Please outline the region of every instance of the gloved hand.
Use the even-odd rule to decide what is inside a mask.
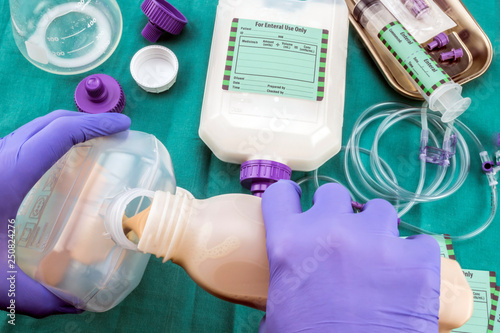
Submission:
[[[0,139],[0,306],[3,311],[10,305],[11,299],[15,299],[15,314],[27,314],[38,318],[59,313],[76,313],[81,312],[54,295],[41,285],[33,280],[16,266],[11,268],[8,259],[8,244],[10,240],[8,229],[9,220],[13,220],[24,197],[47,170],[57,161],[75,144],[97,137],[116,133],[128,129],[130,125],[130,120],[127,116],[120,114],[103,114],[93,115],[61,110],[36,119],[21,127],[5,137]],[[7,278],[15,275],[15,297],[8,297],[11,284]],[[17,274],[7,274],[8,271],[17,271]]]
[[[387,201],[379,199],[369,201],[360,213],[353,213],[350,194],[343,186],[336,184],[325,184],[315,192],[313,208],[303,213],[300,202],[300,187],[292,181],[279,181],[268,188],[263,195],[262,208],[266,231],[267,250],[270,268],[270,280],[266,314],[261,323],[260,332],[276,333],[283,332],[333,332],[345,333],[354,332],[385,333],[400,332],[425,333],[438,332],[438,322],[440,283],[440,251],[437,241],[429,235],[420,235],[402,239],[398,238],[397,213]]]

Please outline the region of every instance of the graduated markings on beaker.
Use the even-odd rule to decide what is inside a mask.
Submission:
[[[69,54],[80,51],[81,50],[82,50],[91,45],[95,42],[93,41],[91,41],[91,42],[84,46],[75,50],[70,51],[66,52]]]
[[[71,35],[65,37],[61,37],[62,40],[66,40],[65,39],[73,37],[77,35],[86,30],[86,28],[83,28],[83,29]]]
[[[98,22],[96,17],[91,17],[91,19],[86,22],[87,27],[85,27],[78,31],[64,37],[50,36],[52,37],[46,37],[47,41],[53,43],[64,43],[68,39],[75,37],[84,32],[88,29],[95,28]],[[94,44],[95,40],[98,40],[104,35],[102,31],[95,36],[95,39],[83,46],[73,50],[69,51],[52,51],[52,54],[59,57],[71,54],[82,50]],[[83,7],[79,8],[78,12],[83,12],[83,10],[90,1],[86,3],[80,2],[79,5]],[[109,43],[105,44],[109,46]]]
[[[85,0],[80,0],[77,5],[79,8],[80,6],[83,7],[78,9],[82,10],[86,9],[84,8],[93,0],[88,0],[86,3]]]

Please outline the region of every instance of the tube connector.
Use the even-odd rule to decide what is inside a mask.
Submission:
[[[495,154],[495,161],[496,166],[500,166],[500,150],[497,150]]]
[[[487,161],[482,164],[482,168],[485,173],[489,173],[494,172],[494,162],[492,161]]]
[[[426,160],[427,154],[427,148],[429,132],[428,129],[422,129],[421,133],[420,146],[420,152],[419,159],[422,160]]]
[[[431,147],[427,145],[423,146],[423,144],[427,144],[427,140],[421,140],[420,157],[421,160],[424,160],[428,163],[437,164],[446,167],[450,165],[449,159],[454,156],[456,152],[457,136],[456,134],[452,134],[449,139],[443,143],[443,148]],[[423,130],[422,133],[425,131],[427,130]]]
[[[455,61],[460,58],[463,57],[463,50],[462,48],[454,49],[452,47],[452,50],[448,52],[444,52],[440,54],[440,56],[439,60],[443,62],[448,60]]]
[[[481,153],[480,151],[480,157],[482,164],[482,168],[485,173],[487,177],[490,188],[491,187],[495,186],[499,183],[496,179],[496,174],[499,168],[500,167],[494,166],[493,162],[486,151],[482,151]]]
[[[449,43],[449,39],[447,35],[445,33],[441,32],[432,39],[434,40],[427,45],[427,49],[430,51],[435,49],[437,48],[441,48],[448,44]]]

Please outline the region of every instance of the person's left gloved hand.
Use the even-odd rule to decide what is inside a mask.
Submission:
[[[82,312],[57,297],[37,282],[33,280],[16,266],[12,269],[8,262],[8,225],[9,221],[13,222],[21,202],[29,191],[48,169],[56,162],[75,144],[97,137],[113,134],[128,129],[130,125],[130,120],[127,116],[120,114],[101,114],[93,115],[76,112],[59,110],[34,120],[16,130],[0,140],[0,309],[5,310],[10,305],[11,299],[15,299],[15,314],[27,314],[38,318],[60,313],[77,313]],[[10,284],[8,271],[18,271],[15,275],[15,297],[9,297]]]

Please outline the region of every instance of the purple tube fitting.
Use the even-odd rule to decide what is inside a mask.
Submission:
[[[362,204],[358,202],[352,200],[351,203],[352,208],[357,210],[362,211],[364,208],[365,204]]]
[[[78,111],[88,113],[94,114],[110,112],[114,112],[121,113],[125,106],[125,96],[120,85],[113,77],[103,74],[95,74],[87,77],[80,82],[77,87],[74,95],[75,101]]]
[[[292,171],[287,165],[278,162],[267,160],[251,160],[246,162],[241,165],[240,176],[240,182],[243,187],[251,190],[253,195],[260,197],[269,186],[281,179],[290,180]]]
[[[145,0],[140,7],[149,20],[142,32],[143,37],[153,43],[157,41],[164,32],[168,32],[175,35],[179,34],[187,23],[187,20],[185,16],[173,6],[165,0]]]
[[[440,61],[445,61],[450,60],[454,61],[462,57],[463,56],[463,52],[462,48],[457,48],[459,49],[453,49],[449,52],[445,52],[441,53],[440,57]]]
[[[448,44],[449,43],[449,39],[447,35],[444,33],[442,32],[440,33],[434,37],[433,41],[431,42],[427,45],[427,49],[430,51],[435,49],[436,48],[441,48]]]
[[[482,164],[482,168],[485,173],[488,173],[493,172],[494,165],[495,165],[493,161],[487,161]]]

